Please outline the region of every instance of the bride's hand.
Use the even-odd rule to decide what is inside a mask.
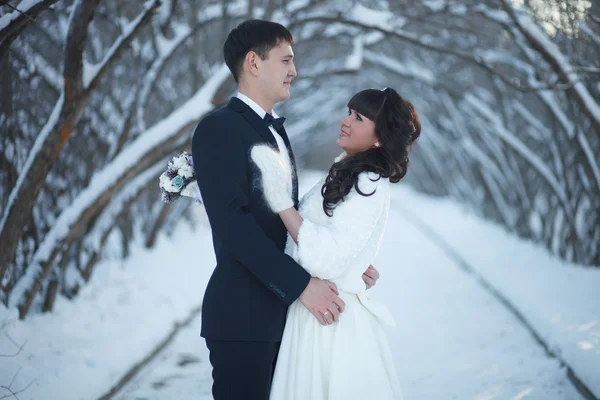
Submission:
[[[294,205],[292,198],[292,176],[290,167],[282,155],[267,145],[255,145],[251,151],[251,158],[261,171],[264,196],[269,207],[273,212],[278,213],[282,211],[293,207]]]
[[[369,265],[368,269],[363,273],[362,278],[366,285],[366,286],[367,291],[369,289],[375,285],[380,276],[379,272],[373,265]]]

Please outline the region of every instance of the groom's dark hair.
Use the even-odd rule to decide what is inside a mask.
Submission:
[[[248,52],[253,51],[262,59],[267,59],[269,51],[283,41],[292,44],[294,43],[293,36],[283,25],[273,22],[261,20],[247,20],[240,24],[230,32],[224,44],[223,50],[225,61],[237,83],[241,72],[244,60]]]

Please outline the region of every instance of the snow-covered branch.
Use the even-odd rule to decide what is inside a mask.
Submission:
[[[30,23],[34,22],[35,18],[42,12],[47,9],[52,5],[58,1],[56,0],[23,0],[15,7],[15,10],[0,17],[0,41],[2,45],[3,52],[8,46]]]
[[[564,187],[559,182],[555,175],[548,168],[542,159],[530,149],[518,138],[506,129],[504,125],[497,115],[496,111],[491,109],[474,96],[467,94],[464,100],[469,104],[468,108],[476,111],[487,118],[493,125],[493,133],[495,134],[520,155],[543,177],[553,190],[563,205],[568,215],[572,217],[573,210]]]
[[[415,79],[428,85],[433,86],[438,84],[435,74],[428,67],[412,65],[405,63],[403,63],[384,54],[379,53],[369,50],[364,50],[364,58],[368,61],[398,75],[411,79]]]
[[[477,54],[439,45],[429,38],[404,30],[399,26],[403,25],[404,21],[399,24],[390,22],[394,20],[394,15],[388,12],[370,10],[360,5],[349,13],[350,17],[322,15],[313,15],[302,18],[292,24],[293,27],[305,25],[310,23],[319,22],[326,25],[335,24],[347,25],[369,31],[379,32],[389,37],[393,37],[431,51],[452,56],[475,65],[498,77],[507,84],[517,90],[525,92],[553,89],[566,90],[572,87],[577,82],[567,82],[562,85],[557,82],[552,82],[545,84],[528,83],[524,85],[518,77],[514,77],[502,71],[495,66],[492,59]]]
[[[534,23],[522,10],[515,9],[507,0],[501,0],[506,11],[510,16],[524,37],[528,40],[531,45],[554,69],[560,78],[561,82],[568,84],[573,87],[569,91],[577,101],[584,111],[592,123],[597,133],[600,134],[600,107],[584,85],[580,80],[567,58],[560,50],[556,44],[552,42],[539,26]]]
[[[142,131],[146,129],[144,115],[146,102],[149,100],[149,96],[160,76],[164,68],[171,59],[181,45],[197,31],[184,27],[175,31],[175,35],[172,39],[160,38],[156,41],[161,44],[158,48],[159,52],[158,57],[154,60],[143,78],[136,102],[137,118],[138,129]]]
[[[0,244],[3,250],[0,254],[0,281],[13,257],[20,236],[15,232],[21,232],[31,214],[32,210],[51,167],[55,162],[60,152],[64,146],[80,116],[80,112],[85,104],[85,98],[81,98],[81,62],[83,49],[87,36],[87,29],[99,0],[83,2],[77,0],[72,8],[69,20],[69,29],[66,39],[64,73],[64,86],[49,118],[35,141],[15,186],[11,191],[0,222]]]
[[[214,5],[206,7],[198,14],[196,24],[191,28],[186,25],[177,25],[173,27],[175,37],[168,39],[159,33],[156,39],[158,46],[158,55],[145,74],[136,101],[136,117],[138,130],[142,131],[146,129],[145,120],[145,110],[147,102],[159,79],[164,69],[168,63],[182,46],[201,29],[214,22],[227,18],[236,18],[243,17],[246,11],[238,0],[237,4],[230,4],[226,10],[218,5]]]
[[[97,64],[92,65],[84,63],[83,75],[82,79],[84,89],[88,91],[93,90],[104,76],[110,71],[112,66],[134,38],[138,35],[141,30],[151,19],[160,4],[160,0],[155,0],[146,3],[142,12],[124,28],[123,32],[115,41],[106,53],[102,61]]]
[[[3,250],[0,254],[0,280],[1,280],[14,254],[20,235],[14,234],[25,225],[38,198],[41,189],[44,185],[48,174],[71,135],[80,118],[91,92],[100,80],[110,69],[120,54],[144,24],[148,22],[159,0],[155,0],[147,4],[144,10],[128,27],[125,33],[111,48],[104,59],[90,75],[89,71],[83,77],[83,53],[87,38],[89,25],[100,0],[76,0],[71,11],[64,55],[64,84],[63,89],[51,115],[35,142],[17,182],[10,195],[0,223],[0,240]]]
[[[599,47],[600,47],[600,35],[595,32],[591,29],[585,24],[585,23],[581,22],[578,25],[580,30],[587,34],[590,39]]]
[[[135,114],[136,104],[138,98],[139,88],[138,86],[138,91],[129,94],[129,95],[124,102],[124,108],[125,110],[124,115],[117,137],[110,143],[110,147],[106,159],[111,160],[121,151],[127,140],[131,129],[133,118]]]
[[[68,105],[81,94],[83,90],[82,80],[83,64],[83,54],[88,35],[88,29],[100,0],[93,0],[87,1],[79,0],[75,0],[69,19],[69,27],[65,43],[65,47],[63,63],[64,82],[66,101]]]
[[[584,98],[590,94],[577,76],[577,68],[570,66],[560,51],[541,30],[538,26],[534,24],[527,16],[521,16],[521,20],[516,13],[511,17],[507,12],[492,10],[481,4],[476,7],[479,14],[502,25],[513,34],[516,44],[522,51],[531,66],[536,66],[537,64],[532,47],[539,53],[538,48],[545,46],[549,47],[542,53],[547,53],[544,59],[552,65],[547,58],[552,56],[561,61],[561,66],[570,70],[573,75],[567,81],[570,89],[567,93],[577,93],[578,88],[584,90]],[[575,139],[594,178],[598,193],[600,193],[600,169],[597,158],[593,153],[590,143],[584,132],[575,132],[574,123],[568,117],[556,98],[555,94],[549,91],[537,91],[537,95],[556,119],[569,138]],[[540,40],[540,45],[529,47],[532,40]],[[559,73],[558,80],[564,79],[566,75]],[[526,27],[531,31],[528,38]],[[508,4],[504,9],[512,10]],[[534,71],[529,74],[532,81]],[[590,95],[591,102],[597,104]],[[517,23],[521,21],[521,26]]]
[[[27,65],[28,69],[38,72],[45,82],[59,95],[64,84],[63,77],[42,55],[38,53],[25,41],[22,41],[19,46],[11,47],[11,52],[19,58]]]
[[[168,26],[173,15],[177,2],[177,0],[162,0],[157,12],[158,16],[158,23],[160,27],[164,35]]]
[[[199,121],[202,116],[213,108],[212,99],[222,83],[229,75],[228,67],[222,65],[196,94],[179,108],[138,137],[112,161],[94,175],[87,188],[74,199],[70,207],[62,212],[50,230],[45,236],[24,276],[20,279],[10,295],[9,302],[10,307],[18,304],[21,318],[25,317],[31,306],[34,298],[51,269],[62,243],[70,236],[78,233],[92,216],[96,215],[97,209],[105,207],[113,194],[121,188],[131,179],[149,166],[146,160],[150,159],[151,164],[156,161],[152,158],[163,158],[164,154],[156,154],[161,147],[188,131]]]
[[[115,220],[122,211],[126,204],[136,197],[149,182],[156,179],[155,186],[157,185],[159,175],[164,171],[166,164],[166,160],[161,160],[141,173],[125,185],[116,195],[111,198],[109,203],[103,211],[101,215],[95,222],[93,228],[86,237],[85,245],[92,248],[99,248],[100,244],[99,240],[103,233],[114,226]]]

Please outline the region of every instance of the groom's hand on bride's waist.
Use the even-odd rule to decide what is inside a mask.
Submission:
[[[328,325],[338,320],[340,313],[344,311],[345,303],[339,298],[337,288],[335,284],[328,281],[313,277],[299,298],[302,303],[315,317],[322,325]]]

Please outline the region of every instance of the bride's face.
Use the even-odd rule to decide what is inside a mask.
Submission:
[[[341,128],[339,137],[337,140],[337,145],[341,148],[345,150],[348,155],[352,155],[369,149],[375,146],[377,139],[375,132],[375,122],[352,109],[348,109],[348,117],[347,117],[341,121]]]

